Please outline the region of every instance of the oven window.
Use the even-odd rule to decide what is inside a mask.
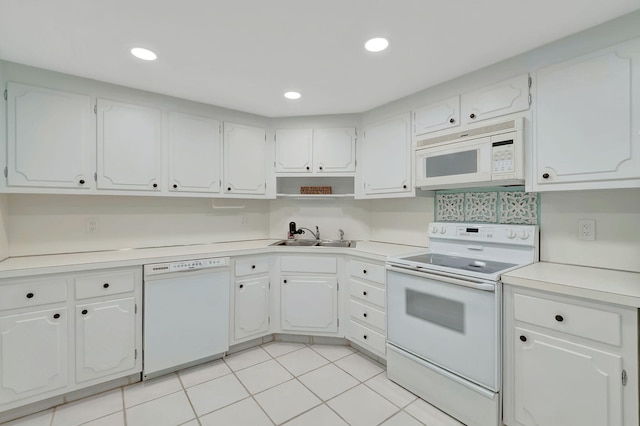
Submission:
[[[478,150],[474,148],[473,150],[463,151],[450,154],[428,157],[425,159],[426,163],[425,164],[426,178],[429,178],[462,174],[477,173],[478,171],[477,162]]]
[[[464,334],[464,318],[465,314],[464,309],[464,304],[457,301],[419,292],[411,289],[406,289],[406,311],[407,315],[419,318],[425,321],[436,324]]]

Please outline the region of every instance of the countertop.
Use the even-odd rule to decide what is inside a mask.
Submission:
[[[300,254],[334,254],[356,256],[378,261],[385,261],[386,257],[413,253],[426,248],[422,247],[367,241],[358,241],[355,248],[318,247],[290,247],[270,246],[276,239],[256,240],[160,247],[60,254],[12,257],[0,262],[0,279],[55,273],[64,273],[92,269],[122,267],[221,256],[237,256],[261,254],[293,253]]]
[[[552,292],[634,307],[640,307],[640,273],[562,264],[543,262],[539,262],[507,273],[502,275],[502,283]]]

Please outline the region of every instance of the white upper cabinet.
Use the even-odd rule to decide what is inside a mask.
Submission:
[[[168,114],[169,148],[169,191],[219,193],[221,186],[222,149],[221,132],[221,123],[214,119],[172,112]]]
[[[94,170],[95,136],[93,132],[92,108],[89,96],[70,93],[13,83],[8,83],[8,141],[7,182],[9,186],[30,187],[89,189],[94,187],[93,170]]]
[[[460,96],[457,95],[450,98],[414,110],[413,115],[413,132],[414,136],[418,136],[432,132],[456,127],[460,125]]]
[[[568,189],[631,187],[640,186],[640,96],[640,39],[636,39],[562,63],[542,69],[537,74],[536,110],[534,120],[534,164],[533,191]]]
[[[266,195],[266,187],[267,175],[266,171],[267,157],[266,129],[233,123],[224,122],[223,169],[223,192],[227,195]]]
[[[162,118],[160,110],[131,104],[98,99],[97,106],[98,150],[97,185],[99,189],[107,189],[152,191],[161,189],[162,147],[161,124]]]
[[[277,129],[275,133],[275,142],[276,156],[275,169],[276,173],[311,173],[313,170],[312,158],[313,152],[313,129]]]
[[[369,125],[365,129],[365,139],[361,146],[361,158],[359,170],[360,183],[356,186],[356,198],[410,197],[415,194],[412,179],[412,150],[410,132],[410,117],[408,113],[390,119]]]
[[[304,174],[330,174],[335,175],[355,173],[355,154],[356,132],[354,128],[335,128],[331,129],[278,129],[275,134],[276,148],[275,172],[279,174],[299,173]]]
[[[461,111],[463,124],[468,124],[483,120],[523,111],[528,109],[530,104],[529,90],[530,86],[530,79],[528,73],[487,87],[472,92],[466,93],[461,96]]]

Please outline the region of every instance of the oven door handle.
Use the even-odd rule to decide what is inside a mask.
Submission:
[[[438,273],[428,272],[423,268],[417,267],[419,270],[408,269],[392,265],[387,265],[386,268],[391,271],[412,275],[419,277],[427,278],[448,283],[467,287],[479,290],[493,292],[495,291],[495,284],[471,279],[461,279]]]

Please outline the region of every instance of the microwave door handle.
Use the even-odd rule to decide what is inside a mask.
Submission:
[[[445,275],[426,272],[424,268],[417,266],[419,270],[413,270],[391,265],[387,265],[388,270],[420,277],[427,278],[434,280],[467,287],[479,290],[493,292],[495,291],[495,284],[472,280],[465,280],[452,277]]]

